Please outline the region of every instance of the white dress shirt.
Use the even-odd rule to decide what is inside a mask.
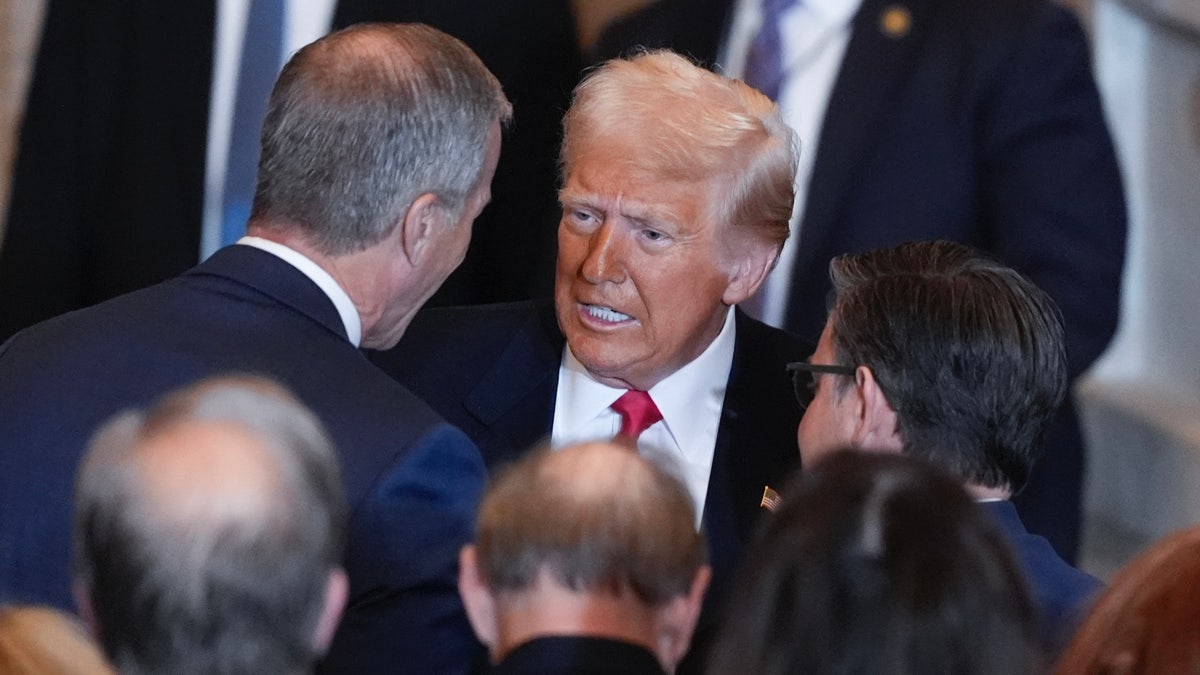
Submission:
[[[799,0],[796,4],[784,12],[779,19],[783,52],[784,77],[779,96],[781,111],[786,122],[799,135],[801,151],[797,174],[796,197],[791,222],[791,234],[782,251],[776,267],[768,277],[762,292],[763,321],[777,327],[782,326],[787,308],[787,300],[797,247],[800,239],[800,226],[825,111],[851,35],[851,22],[862,0]],[[761,10],[762,0],[739,0],[719,64],[723,74],[732,77],[742,77],[746,53],[762,21]]]
[[[350,297],[331,275],[313,261],[299,252],[282,244],[258,237],[245,236],[238,240],[237,244],[251,246],[270,253],[290,264],[314,282],[332,301],[343,323],[349,342],[357,348],[361,342],[361,319]]]
[[[732,363],[735,340],[734,314],[731,308],[719,334],[702,354],[651,388],[648,392],[664,418],[648,428],[638,439],[639,452],[680,477],[686,484],[696,509],[697,528],[701,523],[726,388]],[[569,346],[564,348],[559,375],[550,445],[557,448],[582,442],[613,439],[620,427],[621,416],[608,407],[627,390],[607,386],[595,380],[571,352]]]
[[[200,260],[205,259],[220,247],[224,196],[223,191],[242,46],[250,0],[216,0],[216,21],[213,50],[213,67],[206,152],[205,187],[200,254]],[[331,26],[336,0],[285,0],[284,48],[279,67],[298,49],[326,34]]]

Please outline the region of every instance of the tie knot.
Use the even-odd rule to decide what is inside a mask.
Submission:
[[[629,390],[611,404],[611,408],[621,416],[623,422],[617,436],[636,440],[640,434],[652,425],[662,419],[662,415],[648,393],[644,391],[634,390]]]

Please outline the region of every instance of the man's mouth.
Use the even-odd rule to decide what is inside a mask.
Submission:
[[[617,323],[633,320],[633,317],[617,311],[609,307],[598,305],[583,304],[585,311],[592,317],[604,322]]]

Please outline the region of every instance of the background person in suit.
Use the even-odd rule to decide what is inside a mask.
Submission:
[[[779,506],[752,547],[738,578],[733,604],[708,672],[713,674],[902,675],[1000,675],[1041,672],[1042,661],[1032,607],[1022,573],[1001,533],[954,479],[926,463],[909,457],[845,452],[808,469],[782,492]]]
[[[1063,561],[1045,539],[1027,532],[1009,498],[1028,478],[1037,446],[1066,389],[1067,369],[1061,316],[1050,297],[1017,272],[960,244],[942,241],[912,243],[862,254],[838,256],[829,266],[835,294],[827,323],[810,362],[794,364],[798,393],[812,396],[797,432],[804,466],[812,466],[831,453],[845,447],[872,452],[901,453],[925,459],[959,479],[1001,528],[1028,577],[1049,651],[1061,649],[1101,584]]]
[[[500,127],[512,111],[496,80],[464,43],[424,25],[368,24],[344,29],[306,47],[288,62],[272,94],[264,127],[258,186],[247,237],[173,280],[23,330],[0,347],[0,597],[67,606],[71,475],[89,435],[107,416],[203,377],[232,371],[264,374],[281,382],[322,419],[339,449],[352,516],[345,566],[350,578],[350,604],[325,665],[331,670],[391,672],[401,662],[420,672],[452,673],[465,667],[476,644],[455,590],[458,550],[469,538],[485,472],[478,450],[468,439],[365,359],[358,346],[387,347],[397,342],[414,313],[464,256],[472,220],[487,202],[500,148]]]
[[[226,136],[239,66],[240,24],[250,0],[205,0],[183,3],[47,0],[44,27],[23,117],[4,237],[0,244],[0,343],[21,327],[174,277],[206,258],[217,246],[201,249],[205,231],[220,230]],[[290,53],[333,29],[368,21],[421,22],[464,40],[498,78],[515,107],[515,123],[505,131],[505,152],[497,169],[495,199],[478,220],[464,265],[444,285],[438,301],[460,303],[547,297],[552,293],[559,124],[582,65],[568,0],[409,0],[275,0],[286,7],[281,46],[269,82]]]
[[[512,459],[549,435],[553,446],[633,435],[644,455],[666,454],[679,464],[709,539],[714,578],[696,637],[699,645],[715,620],[725,584],[758,520],[765,485],[778,484],[799,464],[793,425],[799,421],[784,366],[807,352],[801,343],[736,311],[734,306],[751,295],[764,280],[787,233],[796,158],[795,140],[768,99],[745,85],[704,70],[675,54],[660,52],[608,63],[591,73],[579,86],[564,122],[562,212],[555,302],[499,305],[432,312],[415,322],[409,336],[396,349],[375,355],[376,362],[420,395],[478,443],[490,467]],[[617,412],[631,398],[645,407]]]
[[[460,590],[477,635],[489,647],[495,673],[582,674],[616,673],[658,675],[671,672],[687,650],[709,577],[704,536],[695,529],[695,516],[688,490],[679,479],[617,443],[589,443],[552,451],[547,448],[529,454],[502,472],[490,485],[481,502],[475,543],[463,548],[460,569]]]
[[[726,76],[743,77],[765,91],[774,88],[787,122],[797,131],[803,145],[793,236],[760,299],[763,320],[812,341],[819,335],[826,311],[828,261],[837,254],[861,252],[912,240],[951,239],[991,253],[1028,276],[1054,299],[1064,314],[1072,382],[1102,354],[1117,325],[1120,281],[1124,257],[1126,213],[1119,171],[1090,67],[1087,41],[1074,15],[1059,4],[1041,0],[661,0],[613,25],[601,39],[597,57],[609,58],[638,45],[671,48],[717,66]],[[1049,428],[1037,475],[1016,500],[1031,529],[1048,537],[1062,555],[1072,560],[1078,550],[1084,453],[1073,402],[1068,398]],[[774,36],[774,60],[767,57]]]
[[[347,511],[335,449],[317,418],[310,411],[268,379],[214,378],[165,396],[146,409],[125,411],[103,425],[90,443],[77,477],[74,520],[76,594],[108,656],[120,672],[165,673],[251,673],[278,674],[310,672],[318,655],[328,648],[347,596],[347,579],[341,563],[346,535]]]

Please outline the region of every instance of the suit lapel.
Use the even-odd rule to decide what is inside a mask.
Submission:
[[[483,374],[474,388],[463,400],[464,407],[487,431],[487,436],[477,439],[489,467],[517,456],[532,445],[544,439],[552,427],[558,375],[565,340],[558,328],[552,303],[537,303],[535,315],[516,332],[493,366]]]
[[[854,172],[861,167],[878,134],[887,127],[883,119],[891,108],[891,103],[902,90],[911,71],[910,64],[923,40],[937,0],[864,0],[854,19],[851,38],[824,115],[817,155],[809,185],[796,266],[799,271],[826,264],[813,258],[826,249],[825,241],[836,221],[838,210],[853,187]]]
[[[786,360],[803,358],[803,349],[797,347],[796,354],[784,357],[777,352],[764,332],[771,330],[747,317],[738,309],[734,357],[717,437],[705,506],[704,522],[712,545],[714,572],[726,565],[724,578],[728,578],[740,559],[743,547],[753,534],[763,511],[761,500],[764,487],[780,488],[800,462],[794,439],[800,413],[793,400],[790,377],[783,367]]]

